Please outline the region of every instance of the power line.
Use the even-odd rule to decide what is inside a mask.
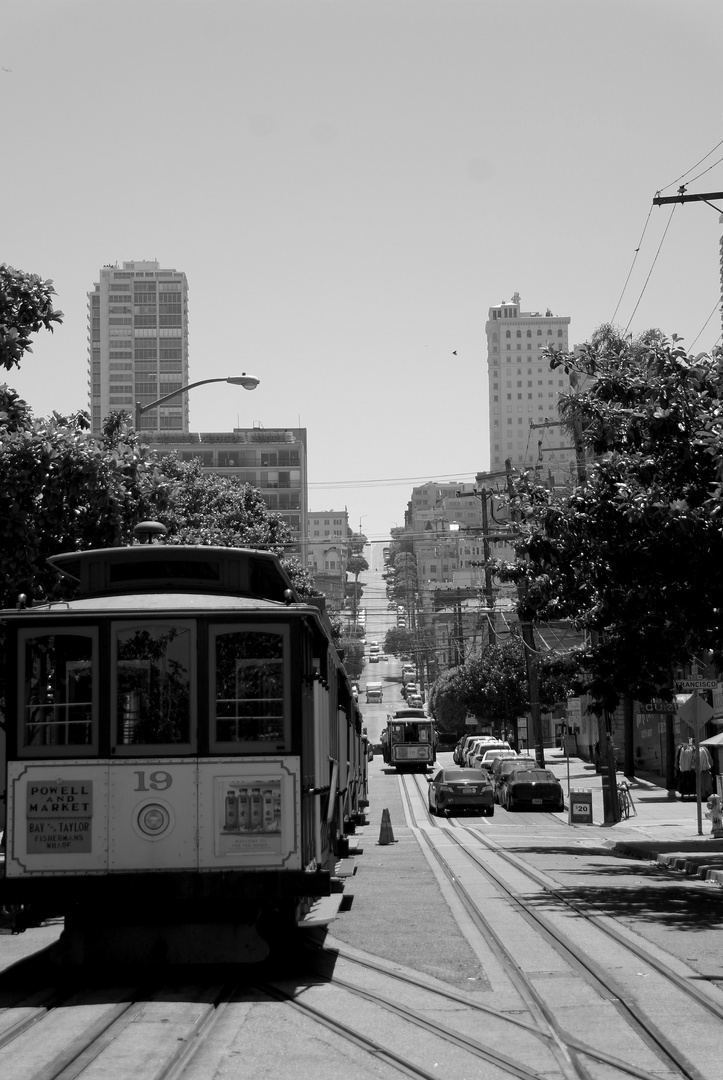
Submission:
[[[635,307],[625,328],[625,332],[627,332],[641,302],[664,242],[676,208],[676,204],[673,204],[668,222],[665,229],[649,272]]]
[[[635,266],[651,216],[653,207],[651,204],[642,234],[636,248],[633,260],[625,282],[612,317],[610,321],[613,324]]]
[[[663,191],[677,184],[686,176],[696,168],[720,147],[723,145],[723,140],[721,140],[697,162],[672,182],[659,190]],[[722,160],[720,159],[704,171],[706,172],[711,168],[712,168]],[[692,179],[689,183],[692,183],[704,173],[702,173]]]
[[[455,484],[460,484],[473,481],[454,479],[439,480],[431,479],[427,476],[419,476],[373,479],[326,481],[309,482],[308,486],[317,488],[336,487],[354,487],[388,485],[416,482],[440,486],[449,486]],[[474,478],[481,470],[477,468],[464,470],[460,470],[458,474]],[[453,472],[447,475],[454,475]]]
[[[690,346],[690,350],[692,350],[698,340],[702,335],[707,327],[713,316],[717,311],[721,300],[717,299],[707,320],[693,341]]]

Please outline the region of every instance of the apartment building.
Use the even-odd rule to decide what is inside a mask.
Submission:
[[[307,520],[307,529],[305,543],[306,565],[313,574],[317,586],[326,596],[330,606],[341,609],[345,594],[347,560],[348,556],[348,539],[351,535],[346,508],[343,510],[308,511]]]
[[[237,477],[258,489],[268,509],[281,517],[291,529],[293,540],[291,552],[302,558],[302,542],[308,532],[307,461],[307,433],[305,428],[289,429],[254,428],[236,428],[231,432],[194,433],[190,432],[144,432],[144,438],[158,455],[176,450],[181,460],[200,460],[203,469]]]

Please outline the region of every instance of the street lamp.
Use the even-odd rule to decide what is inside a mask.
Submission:
[[[248,390],[254,390],[258,385],[260,380],[243,372],[241,376],[225,377],[218,377],[200,380],[179,388],[143,406],[139,400],[135,404],[135,427],[138,432],[140,428],[140,421],[142,414],[198,386],[215,382],[224,382],[234,385],[239,385]]]

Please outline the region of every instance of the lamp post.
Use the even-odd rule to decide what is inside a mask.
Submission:
[[[239,385],[248,390],[254,390],[258,385],[260,380],[243,372],[241,376],[227,377],[218,377],[200,380],[179,388],[145,405],[137,401],[135,407],[135,427],[138,432],[140,428],[140,422],[142,414],[198,386],[215,382],[224,382],[234,385]]]

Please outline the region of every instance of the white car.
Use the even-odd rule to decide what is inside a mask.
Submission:
[[[483,750],[500,749],[511,749],[509,743],[498,740],[490,736],[482,736],[475,739],[468,744],[465,750],[465,767],[473,767],[472,760],[474,756]]]
[[[471,767],[475,768],[479,768],[491,775],[494,762],[497,758],[512,759],[519,757],[513,749],[496,749],[486,750],[483,745],[472,759]]]

